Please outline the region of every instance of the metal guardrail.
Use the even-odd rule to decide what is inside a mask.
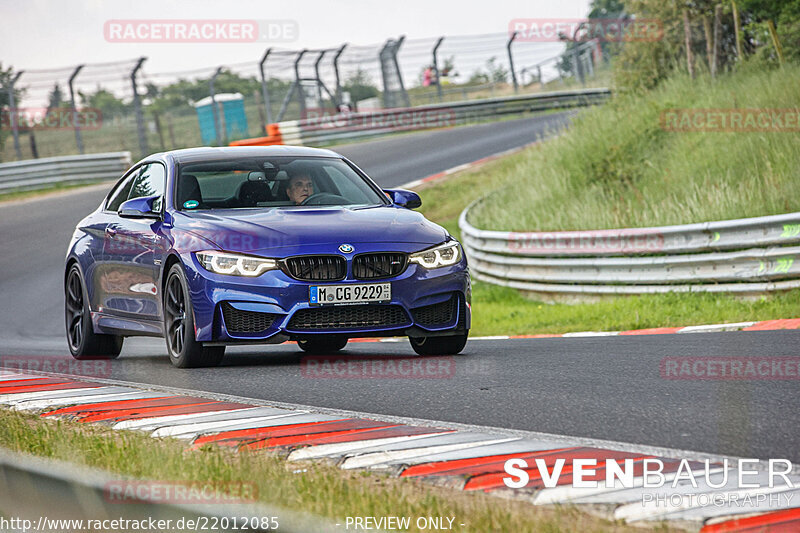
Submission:
[[[609,89],[599,88],[524,95],[445,103],[408,108],[382,109],[357,113],[324,114],[321,109],[320,116],[272,124],[268,129],[274,133],[262,138],[236,141],[231,145],[254,145],[279,144],[313,146],[343,141],[351,141],[398,132],[422,130],[460,125],[511,115],[532,112],[580,107],[598,104],[607,100],[611,94]]]
[[[120,484],[121,479],[100,470],[14,452],[0,448],[0,517],[30,520],[31,530],[46,531],[85,531],[98,529],[87,525],[86,521],[135,520],[171,521],[167,530],[189,530],[193,527],[175,527],[179,520],[192,520],[196,523],[203,517],[216,519],[198,523],[217,524],[213,529],[219,531],[239,531],[246,529],[253,531],[272,531],[268,528],[251,527],[266,517],[277,517],[280,531],[303,533],[310,531],[333,532],[342,530],[330,521],[312,515],[260,504],[197,503],[183,504],[146,499],[117,501],[109,496],[109,484]],[[63,524],[59,527],[58,521],[83,520],[83,526]],[[154,530],[147,527],[139,528],[133,527],[129,529]],[[243,528],[241,523],[247,519],[247,527]]]
[[[0,191],[14,189],[29,189],[40,188],[51,184],[84,181],[93,181],[119,178],[131,165],[131,152],[118,152],[102,153],[68,156],[61,156],[5,163],[0,164]]]
[[[800,213],[686,225],[642,228],[580,231],[534,232],[491,231],[476,228],[468,222],[469,211],[474,203],[462,212],[459,221],[463,244],[473,272],[478,279],[542,295],[587,295],[677,292],[721,292],[758,293],[800,287]]]

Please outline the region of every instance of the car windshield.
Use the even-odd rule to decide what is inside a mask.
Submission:
[[[215,160],[184,163],[180,165],[176,189],[176,208],[184,210],[252,208],[288,208],[302,206],[364,206],[383,205],[387,202],[382,195],[343,160],[338,158],[305,157],[256,157],[221,161]]]

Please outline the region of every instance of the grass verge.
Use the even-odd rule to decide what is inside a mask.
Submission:
[[[493,335],[572,332],[579,331],[607,331],[765,320],[797,317],[800,306],[800,289],[764,296],[754,300],[724,294],[676,293],[657,295],[625,296],[608,297],[597,303],[567,304],[552,304],[526,299],[515,290],[473,280],[473,319],[471,335]],[[541,157],[551,149],[551,143],[558,143],[557,139],[474,168],[451,175],[446,179],[422,187],[419,191],[423,199],[422,211],[427,217],[448,229],[453,235],[458,236],[458,216],[465,206],[492,190],[510,189],[520,172],[524,171],[529,160]]]
[[[800,161],[800,135],[795,131],[670,131],[662,125],[662,113],[672,109],[730,109],[783,110],[776,123],[767,121],[766,128],[789,123],[779,118],[800,115],[800,65],[787,65],[780,69],[744,69],[715,79],[676,76],[648,94],[616,96],[610,103],[584,111],[575,118],[569,131],[535,151],[527,151],[513,157],[515,163],[491,175],[494,181],[513,182],[513,186],[497,188],[471,212],[471,222],[478,227],[500,230],[567,230],[617,228],[692,223],[800,211],[800,196],[796,194]],[[723,124],[715,114],[717,124]]]
[[[166,482],[199,481],[256,483],[259,499],[284,508],[306,512],[336,520],[349,516],[408,516],[413,517],[430,516],[455,517],[456,530],[466,532],[509,531],[530,531],[555,532],[588,531],[609,532],[642,530],[592,517],[572,507],[547,508],[535,507],[524,501],[502,499],[479,493],[469,493],[371,473],[346,471],[321,463],[287,463],[275,453],[234,453],[215,446],[207,446],[197,451],[187,451],[182,443],[170,439],[158,440],[132,432],[115,432],[107,428],[64,421],[43,419],[29,414],[0,410],[0,447],[103,469],[119,475]]]

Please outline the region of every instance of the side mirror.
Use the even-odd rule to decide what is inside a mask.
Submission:
[[[121,204],[118,212],[119,216],[126,218],[144,218],[161,219],[159,202],[161,201],[161,196],[150,196],[148,197],[141,197],[128,200]]]
[[[394,204],[403,207],[410,209],[414,209],[418,208],[422,205],[422,201],[419,195],[415,192],[403,189],[385,189],[384,191],[391,199]]]

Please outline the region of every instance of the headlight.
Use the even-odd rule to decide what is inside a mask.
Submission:
[[[454,265],[460,261],[461,257],[461,247],[457,241],[450,241],[445,243],[423,251],[411,254],[408,260],[412,263],[416,263],[428,269],[432,269],[441,267]]]
[[[208,271],[220,274],[255,277],[269,270],[276,269],[277,265],[276,260],[243,255],[233,254],[215,251],[205,251],[194,253],[200,264]]]

